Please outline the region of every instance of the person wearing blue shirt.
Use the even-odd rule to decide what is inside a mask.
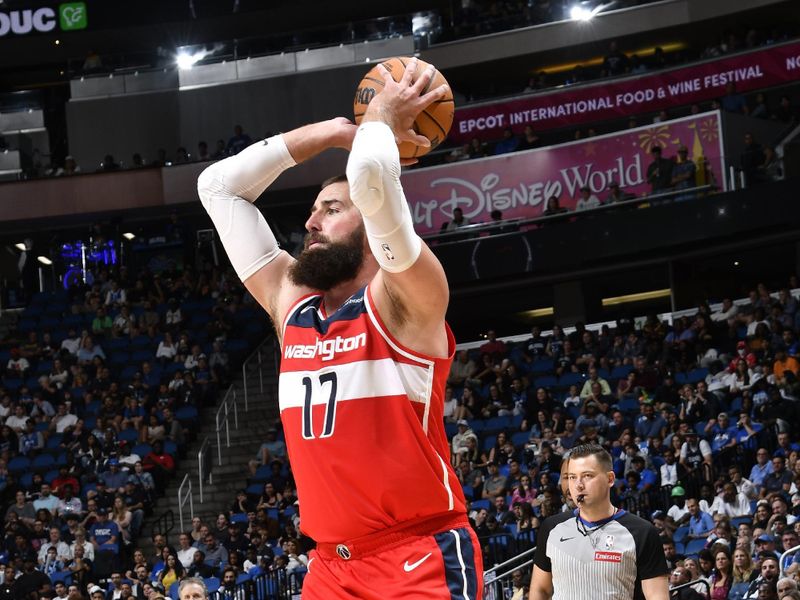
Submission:
[[[757,487],[761,487],[767,476],[773,472],[772,465],[769,459],[769,452],[764,448],[759,448],[756,453],[756,464],[753,465],[748,479]]]
[[[97,510],[97,519],[94,524],[90,527],[90,541],[94,546],[96,551],[108,551],[117,554],[118,552],[119,528],[115,522],[108,520],[108,511],[104,507]]]
[[[710,515],[700,510],[698,501],[694,498],[690,498],[685,502],[690,515],[688,526],[689,528],[688,539],[699,539],[708,537],[709,533],[714,529],[714,521]]]
[[[645,461],[643,457],[637,455],[632,460],[632,465],[633,469],[639,476],[639,482],[637,487],[638,491],[647,492],[655,486],[656,486],[658,478],[655,472],[645,467]]]
[[[736,437],[737,443],[748,449],[754,449],[757,442],[757,435],[763,428],[763,424],[752,422],[748,411],[740,411],[739,420],[737,424]]]
[[[659,437],[663,439],[665,430],[667,425],[666,421],[659,415],[655,415],[654,407],[651,402],[644,402],[642,406],[642,413],[638,418],[635,425],[635,433],[638,438],[645,439],[652,437]]]
[[[738,432],[736,427],[731,426],[729,417],[724,411],[718,414],[717,422],[711,429],[712,440],[711,445],[712,453],[716,455],[725,449],[734,447],[737,442],[736,436]]]

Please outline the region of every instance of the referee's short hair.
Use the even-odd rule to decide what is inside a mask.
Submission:
[[[594,456],[603,470],[608,471],[613,470],[613,461],[611,456],[600,444],[593,443],[579,445],[572,448],[569,453],[570,460],[592,456]]]
[[[179,588],[179,598],[180,596],[180,592],[186,587],[190,585],[196,585],[200,587],[204,598],[207,599],[209,598],[209,594],[208,589],[205,582],[202,578],[198,577],[188,577],[180,581]]]

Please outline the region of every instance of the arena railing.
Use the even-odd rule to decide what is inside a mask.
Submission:
[[[536,547],[533,547],[506,561],[493,567],[484,570],[484,597],[488,598],[493,597],[498,599],[505,598],[505,590],[509,588],[509,584],[514,571],[527,568],[533,564],[533,557]],[[526,580],[526,585],[530,580],[529,576]]]
[[[270,336],[262,341],[258,346],[248,357],[242,364],[243,394],[244,398],[244,411],[248,413],[249,407],[248,376],[248,370],[252,372],[258,370],[259,390],[262,395],[264,391],[264,373],[265,361],[271,354],[265,347],[273,341],[273,337]]]
[[[237,393],[234,385],[231,385],[228,389],[220,404],[215,416],[215,428],[217,441],[218,463],[220,467],[223,463],[222,436],[223,429],[225,433],[225,447],[230,448],[230,430],[231,426],[230,421],[232,413],[234,422],[234,428],[238,430],[238,412]]]
[[[203,493],[206,482],[210,485],[213,484],[213,460],[211,456],[211,442],[210,437],[206,436],[202,443],[198,453],[198,493],[199,501],[202,505],[204,501]]]
[[[194,516],[191,474],[187,473],[184,477],[178,489],[177,495],[178,497],[178,506],[180,531],[185,531],[187,530],[184,524],[184,507],[188,502],[189,508],[189,524]]]
[[[705,586],[706,590],[706,597],[710,599],[710,583],[703,579],[699,579],[692,581],[672,587],[671,585],[669,588],[670,597],[672,593],[679,590],[699,584]]]
[[[434,242],[438,245],[463,242],[468,239],[472,239],[480,234],[490,232],[495,236],[516,234],[520,230],[552,222],[587,217],[622,208],[636,209],[644,204],[657,203],[673,199],[678,196],[697,195],[709,193],[717,190],[717,186],[709,185],[699,186],[640,197],[636,197],[621,201],[602,205],[598,207],[578,211],[570,210],[554,215],[541,216],[524,219],[512,219],[491,223],[482,223],[460,227],[453,231],[439,232],[422,236],[427,242]]]
[[[780,573],[780,577],[783,577],[786,569],[784,568],[785,558],[798,552],[800,552],[800,545],[797,545],[783,552],[780,557],[779,564]]]
[[[304,568],[300,568],[288,574],[285,569],[263,572],[250,579],[237,584],[234,589],[223,592],[218,590],[209,593],[209,600],[228,600],[232,598],[238,600],[256,599],[261,600],[290,600],[300,597],[303,579],[308,571]]]

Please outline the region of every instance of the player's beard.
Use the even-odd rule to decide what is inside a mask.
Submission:
[[[309,287],[316,290],[327,291],[344,282],[352,280],[356,277],[363,263],[365,234],[362,223],[345,240],[338,242],[332,242],[320,234],[314,232],[307,234],[304,243],[304,248],[293,265],[289,268],[288,275],[294,285]],[[309,249],[309,244],[313,242],[323,242],[326,246]]]

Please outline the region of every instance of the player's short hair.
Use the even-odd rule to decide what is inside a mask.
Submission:
[[[585,457],[594,456],[603,470],[610,471],[613,469],[613,463],[611,455],[600,445],[595,443],[589,443],[587,444],[582,444],[574,447],[570,450],[569,459],[572,460]]]
[[[326,179],[321,183],[320,189],[324,189],[330,185],[343,182],[348,182],[347,175],[345,174],[339,174]]]

